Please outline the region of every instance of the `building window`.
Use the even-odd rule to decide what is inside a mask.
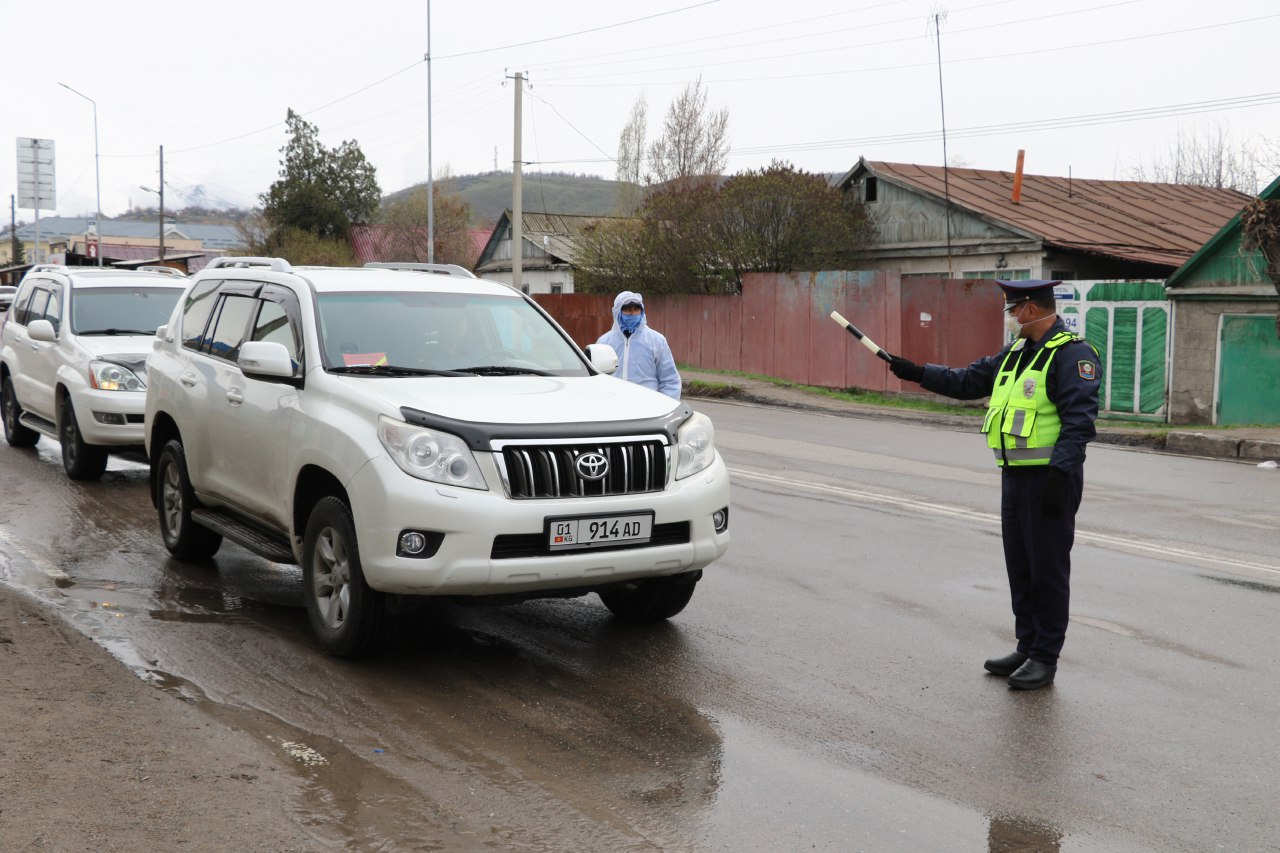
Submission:
[[[1010,281],[1019,281],[1030,280],[1031,276],[1029,267],[1022,269],[1012,269],[998,270],[994,269],[965,271],[961,274],[964,279],[996,279]]]
[[[531,291],[530,290],[530,285],[526,283],[521,286],[522,291],[525,295],[529,295]]]
[[[559,294],[563,293],[563,284],[559,282],[555,282],[550,284],[550,294]]]
[[[878,182],[877,178],[868,176],[863,180],[863,202],[870,203],[877,201],[878,193]]]

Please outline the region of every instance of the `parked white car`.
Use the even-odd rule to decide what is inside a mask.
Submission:
[[[0,320],[0,383],[5,438],[12,447],[33,447],[42,434],[61,442],[64,470],[74,479],[97,479],[105,471],[109,451],[143,447],[144,367],[157,327],[166,322],[188,281],[183,273],[162,268],[136,271],[41,264],[33,267],[22,280],[9,313]]]
[[[158,338],[147,365],[146,436],[161,534],[169,551],[180,560],[208,559],[226,537],[273,561],[302,565],[306,607],[317,642],[329,653],[352,657],[376,651],[408,596],[463,596],[502,600],[597,594],[621,618],[642,621],[667,619],[684,609],[704,568],[728,548],[729,482],[710,420],[683,403],[608,375],[618,362],[611,348],[592,346],[585,355],[535,302],[507,285],[438,270],[295,267],[281,259],[224,258],[199,273]]]

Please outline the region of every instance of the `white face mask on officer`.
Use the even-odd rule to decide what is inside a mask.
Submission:
[[[1009,336],[1016,338],[1022,336],[1022,330],[1026,324],[1022,323],[1019,318],[1025,308],[1029,303],[1024,301],[1006,309],[1004,317],[1004,323],[1006,331]]]

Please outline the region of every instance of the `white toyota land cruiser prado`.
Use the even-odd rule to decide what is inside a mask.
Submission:
[[[145,428],[154,499],[166,548],[180,560],[204,560],[214,555],[225,537],[274,562],[301,564],[308,615],[318,643],[330,654],[359,657],[381,647],[404,596],[570,597],[595,592],[616,616],[641,622],[670,618],[687,605],[703,568],[727,550],[730,486],[709,419],[686,404],[607,375],[618,361],[610,347],[589,346],[586,355],[533,300],[504,284],[480,280],[458,268],[295,268],[282,259],[220,258],[194,277],[148,357]]]

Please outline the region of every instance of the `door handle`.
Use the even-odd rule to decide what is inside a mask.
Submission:
[[[187,372],[180,375],[179,380],[182,385],[189,387],[194,387],[197,382],[197,378],[195,374],[190,372]]]
[[[226,398],[233,404],[241,404],[244,399],[243,393],[237,389],[231,389],[226,392]]]

